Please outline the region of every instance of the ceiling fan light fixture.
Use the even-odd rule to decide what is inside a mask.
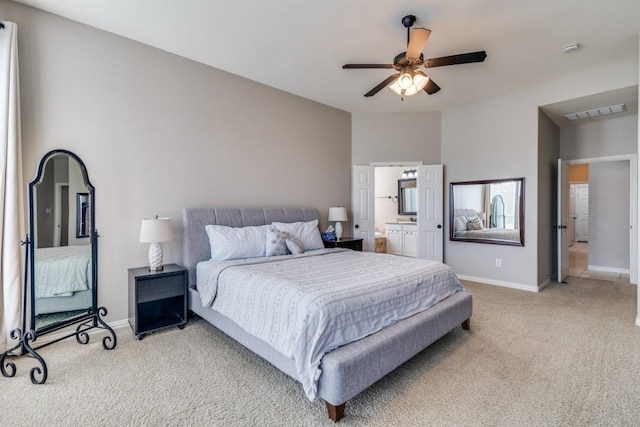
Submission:
[[[401,89],[409,89],[413,84],[412,72],[405,72],[397,79],[398,85],[399,85]]]
[[[393,92],[402,97],[405,96],[412,96],[423,90],[429,81],[429,77],[421,71],[413,72],[415,71],[406,71],[392,83],[389,87]]]
[[[424,88],[427,84],[429,80],[429,77],[424,73],[420,71],[416,71],[413,77],[413,85],[417,87],[418,92],[424,89]]]

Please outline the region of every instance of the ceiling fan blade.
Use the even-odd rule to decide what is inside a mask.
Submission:
[[[421,28],[415,28],[411,33],[409,44],[407,48],[406,55],[407,58],[417,59],[423,51],[426,43],[430,35],[431,31],[427,29]]]
[[[429,80],[427,84],[424,89],[425,92],[430,95],[434,94],[440,90],[441,89],[430,77]]]
[[[379,84],[364,95],[366,97],[370,97],[376,94],[381,90],[390,84],[401,75],[398,73],[390,76]]]
[[[346,64],[341,68],[346,69],[374,69],[381,68],[388,69],[393,68],[393,64]]]
[[[483,62],[487,56],[485,51],[477,51],[479,52],[474,52],[462,54],[430,59],[425,60],[423,66],[426,68],[432,68],[436,67],[468,63]]]

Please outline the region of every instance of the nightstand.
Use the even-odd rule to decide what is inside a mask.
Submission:
[[[339,240],[333,240],[329,241],[327,240],[323,240],[324,246],[326,248],[333,248],[337,247],[351,249],[357,251],[362,251],[362,245],[363,239],[361,238],[344,237]]]
[[[168,327],[177,326],[182,330],[187,322],[187,270],[175,264],[164,265],[163,271],[149,271],[148,267],[128,269],[129,304],[128,309],[129,322],[137,338],[141,339],[148,333]]]

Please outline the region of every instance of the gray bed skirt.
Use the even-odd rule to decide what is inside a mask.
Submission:
[[[432,307],[367,337],[332,351],[323,357],[321,366],[322,372],[318,386],[318,396],[335,406],[342,404],[361,392],[428,346],[471,317],[472,309],[472,296],[466,292],[458,292]],[[200,296],[196,289],[190,288],[188,298],[189,309],[252,351],[271,363],[277,368],[299,382],[293,359],[287,358],[263,341],[249,334],[229,319],[208,307],[202,306]]]

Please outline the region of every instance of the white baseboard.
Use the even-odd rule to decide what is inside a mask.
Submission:
[[[72,330],[68,328],[66,332],[61,332],[38,336],[36,342],[34,343],[34,347],[39,347],[48,343],[55,341],[64,337],[70,333]],[[128,318],[121,320],[116,321],[107,323],[114,331],[118,329],[124,328],[129,326]],[[105,330],[101,328],[95,328],[88,331],[89,336],[104,332]],[[73,325],[74,328],[78,326]]]
[[[630,274],[630,269],[626,269],[607,267],[602,266],[588,265],[587,269],[591,271],[596,271],[613,273],[624,274]]]
[[[466,280],[476,282],[493,285],[515,289],[527,291],[532,292],[539,292],[540,288],[537,286],[526,285],[517,283],[509,282],[477,277],[462,275],[457,274],[457,277],[462,280]]]
[[[635,324],[637,325],[635,326],[640,326],[640,317],[637,317],[636,320]]]

